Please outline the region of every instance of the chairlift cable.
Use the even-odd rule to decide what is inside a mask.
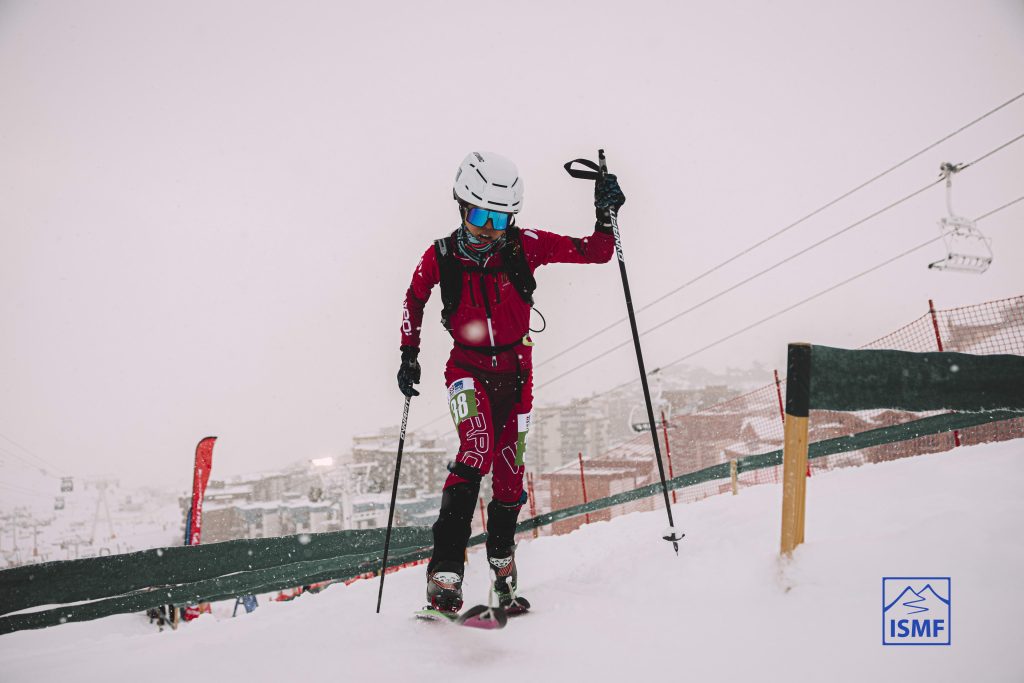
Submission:
[[[0,482],[0,486],[22,494],[30,494],[42,497],[54,497],[54,493],[47,493],[34,488],[26,487],[6,482]]]
[[[642,332],[642,336],[654,331],[706,305],[756,279],[770,272],[846,232],[916,196],[936,185],[945,181],[940,178],[911,193],[862,219],[803,249],[790,255],[770,266],[668,318]],[[631,343],[627,341],[614,346],[537,386],[538,390],[590,364]]]
[[[957,172],[961,172],[966,169],[984,160],[1000,151],[1024,138],[1024,133],[1023,133],[1014,138],[974,160],[958,167]]]
[[[640,337],[650,333],[708,304],[818,247],[917,196],[937,185],[945,182],[945,175],[937,179],[903,197],[798,251],[748,277],[641,332]],[[539,389],[581,369],[621,348],[629,345],[633,341],[627,340],[607,349],[600,353],[540,384],[535,389]],[[1014,143],[1024,138],[1024,133],[978,158],[960,167],[960,171],[972,166]]]
[[[977,222],[982,220],[1011,206],[1024,200],[1024,196],[1021,196],[997,208],[974,219]]]
[[[41,465],[37,462],[32,461],[13,452],[7,449],[0,447],[0,460],[5,456],[15,459],[11,462],[16,462],[22,466],[30,469],[34,471],[42,471],[45,476],[53,478],[60,478],[54,474],[48,468]]]
[[[58,471],[61,470],[51,462],[50,462],[4,434],[0,433],[0,437],[12,444],[33,458],[46,465],[51,469]]]
[[[671,361],[654,369],[651,373],[659,371],[677,364],[732,339],[792,310],[856,280],[895,261],[934,243],[940,240],[942,236],[936,236],[914,247],[871,268],[827,288],[815,294],[731,333],[685,355]],[[633,381],[627,381],[590,397],[597,398],[630,385]]]
[[[1024,96],[1022,92],[908,157],[795,221],[678,286],[635,310],[639,313],[646,310],[713,273],[813,217],[931,150],[1020,99]],[[583,344],[610,330],[628,318],[621,317],[573,344],[550,356],[534,367],[540,367],[569,352]],[[962,170],[986,157],[982,157],[956,170]],[[992,154],[1003,148],[997,148]],[[1012,144],[1016,139],[1006,144]]]
[[[756,322],[675,359],[662,366],[657,367],[646,374],[650,375],[662,371],[709,349],[724,343],[740,335],[766,323],[779,316],[849,284],[912,253],[917,252],[941,240],[943,236],[937,236],[856,274],[839,283],[826,288],[796,303],[786,307],[762,318]],[[1024,202],[1023,196],[979,216],[974,220],[979,221],[1010,207],[1020,202]],[[600,397],[633,384],[634,380],[630,380],[588,396],[588,400]],[[540,421],[535,419],[535,423]]]

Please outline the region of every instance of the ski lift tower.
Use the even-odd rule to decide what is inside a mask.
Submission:
[[[941,175],[946,181],[946,199],[948,216],[938,220],[939,227],[946,249],[946,258],[930,263],[928,269],[945,270],[981,274],[987,270],[993,259],[991,247],[991,239],[983,235],[978,229],[974,220],[955,215],[952,208],[952,176],[963,168],[963,164],[953,164],[946,162],[941,165]]]
[[[104,480],[100,480],[95,484],[99,494],[97,499],[90,537],[90,545],[96,544],[96,532],[100,517],[101,506],[105,513],[105,517],[109,534],[108,538],[112,539],[116,537],[111,518],[109,507],[107,500],[107,492],[108,482]]]

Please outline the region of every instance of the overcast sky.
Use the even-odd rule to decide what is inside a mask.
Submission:
[[[590,185],[566,176],[560,164],[604,147],[628,197],[620,219],[634,299],[641,306],[1024,91],[1024,3],[1018,1],[796,2],[472,2],[364,4],[328,2],[6,2],[0,14],[0,473],[36,457],[70,475],[116,474],[129,481],[188,488],[193,447],[205,434],[219,435],[213,476],[277,468],[296,459],[341,454],[355,434],[398,422],[403,400],[396,387],[401,299],[425,246],[458,224],[450,187],[459,161],[471,149],[497,151],[517,161],[527,193],[519,224],[582,236],[593,226]],[[979,224],[994,240],[995,262],[983,277],[927,271],[927,263],[942,257],[940,242],[690,360],[715,369],[758,362],[782,368],[787,341],[859,346],[923,314],[931,297],[941,309],[1024,293],[1024,201]],[[938,234],[936,222],[947,209],[941,185],[644,338],[648,368],[664,364]],[[972,161],[1024,132],[1023,98],[845,201],[640,315],[643,330],[936,179],[941,161]],[[537,338],[536,363],[625,314],[616,266],[543,268],[536,300],[549,325]],[[1023,140],[954,178],[954,209],[975,217],[1024,194]],[[412,403],[413,428],[445,413],[441,368],[450,347],[434,296],[425,320],[422,397]],[[600,391],[636,375],[632,348],[626,348],[540,392],[539,405]],[[537,384],[629,337],[622,326],[538,370]]]

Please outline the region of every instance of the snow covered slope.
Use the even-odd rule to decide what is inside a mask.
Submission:
[[[766,485],[676,508],[677,524],[687,533],[678,558],[658,535],[664,526],[664,511],[638,514],[588,526],[571,535],[523,542],[518,555],[523,588],[537,610],[496,633],[414,621],[409,614],[421,605],[424,580],[420,567],[388,576],[382,614],[374,615],[377,582],[365,581],[280,604],[264,602],[257,612],[234,619],[206,616],[176,632],[158,633],[136,614],[0,637],[0,678],[5,681],[125,681],[139,678],[211,681],[360,680],[388,681],[573,680],[604,681],[734,680],[847,681],[1024,681],[1024,648],[1020,648],[1024,602],[1024,442],[1018,441],[821,474],[808,482],[807,541],[785,565],[778,558],[780,488]],[[951,576],[951,647],[884,647],[881,643],[882,580],[886,576]],[[472,554],[467,578],[469,603],[485,597],[485,562]]]

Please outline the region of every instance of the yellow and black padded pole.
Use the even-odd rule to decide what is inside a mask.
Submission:
[[[788,348],[783,467],[783,491],[781,545],[781,553],[788,556],[804,539],[806,476],[808,456],[808,423],[810,400],[812,346],[806,343],[791,343]]]

